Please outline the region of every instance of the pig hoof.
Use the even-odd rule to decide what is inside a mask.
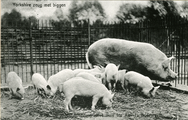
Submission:
[[[8,100],[12,99],[12,97],[9,97]]]
[[[165,84],[169,87],[173,86],[170,84],[172,83],[170,83]]]
[[[113,111],[115,110],[111,107],[112,108],[107,108],[108,110]]]
[[[95,108],[91,108],[92,111],[95,111]]]

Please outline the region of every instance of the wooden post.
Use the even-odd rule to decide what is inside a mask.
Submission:
[[[30,72],[31,76],[32,76],[34,72],[33,71],[33,55],[32,48],[33,50],[32,41],[32,32],[31,19],[30,21],[29,34],[30,48],[30,62],[31,74]]]
[[[90,38],[90,33],[91,35],[90,30],[90,20],[88,18],[88,47],[89,47],[91,43]]]

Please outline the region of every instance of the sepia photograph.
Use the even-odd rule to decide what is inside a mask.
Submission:
[[[1,99],[1,110],[0,119],[3,120],[188,120],[188,1],[178,0],[75,0],[1,0]]]

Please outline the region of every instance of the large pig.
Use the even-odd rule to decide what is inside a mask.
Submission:
[[[110,63],[105,67],[105,70],[104,74],[105,74],[104,78],[105,78],[103,82],[108,88],[110,91],[111,89],[112,91],[113,87],[114,89],[117,81],[117,76],[119,65],[118,66],[114,65],[116,64]]]
[[[10,98],[15,97],[22,99],[24,99],[24,95],[25,91],[22,85],[22,81],[21,78],[16,74],[18,73],[13,72],[9,72],[7,76],[7,82],[10,92],[11,92],[10,97]]]
[[[102,83],[102,80],[101,79],[96,77],[92,74],[87,72],[81,72],[77,74],[76,77],[81,77],[88,80],[99,83]]]
[[[42,75],[38,73],[34,73],[32,76],[32,82],[35,87],[36,87],[37,93],[43,97],[47,96],[45,95],[48,94],[48,91],[46,87],[48,84],[46,80]]]
[[[172,71],[169,64],[171,60],[174,57],[167,58],[167,56],[162,52],[151,44],[142,42],[137,42],[120,39],[106,38],[99,40],[94,43],[89,47],[87,52],[86,55],[86,59],[91,69],[94,65],[100,65],[105,66],[109,63],[113,63],[117,65],[120,64],[120,69],[126,69],[129,71],[136,71],[144,75],[148,76],[152,79],[156,79],[162,81],[168,81],[175,80],[177,76],[177,74]]]
[[[114,95],[115,94],[111,94],[111,92],[102,84],[95,82],[90,81],[80,77],[74,77],[76,78],[72,78],[62,84],[61,83],[62,87],[60,87],[60,92],[63,92],[65,96],[65,98],[64,102],[66,110],[69,112],[69,107],[72,111],[73,109],[71,105],[71,100],[75,95],[80,96],[89,96],[93,98],[92,101],[92,105],[91,109],[94,110],[95,110],[95,106],[100,98],[102,98],[102,102],[108,107],[112,107],[112,99]]]
[[[49,90],[51,95],[54,95],[56,92],[60,84],[73,77],[74,77],[74,74],[72,70],[70,69],[65,69],[63,70],[62,70],[59,72],[49,77],[48,81],[48,85],[46,86],[47,88],[47,90]]]
[[[126,78],[124,79],[128,81],[128,85],[130,86],[131,85],[136,86],[137,90],[141,90],[140,92],[147,97],[154,97],[156,92],[156,90],[161,86],[154,87],[152,84],[152,82],[150,78],[139,73],[132,71],[130,71],[126,73],[124,77]]]

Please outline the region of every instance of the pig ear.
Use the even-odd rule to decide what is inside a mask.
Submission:
[[[171,62],[172,59],[176,59],[174,58],[176,57],[172,56],[168,58]]]
[[[154,96],[157,90],[158,90],[160,86],[156,86],[155,88],[154,86],[153,94],[154,92]]]
[[[115,94],[116,93],[112,93],[111,96],[111,98],[113,98]]]
[[[92,67],[100,69],[105,67],[102,67],[104,66],[99,65],[95,65]]]
[[[48,90],[51,90],[51,87],[48,85],[46,86]]]
[[[149,91],[150,95],[153,91],[155,87],[154,87]]]
[[[18,88],[17,87],[16,92],[20,90],[20,88]]]
[[[96,65],[92,66],[95,68],[99,68],[100,67]]]
[[[170,57],[165,60],[164,60],[162,64],[164,68],[168,67],[171,60],[176,58],[173,56]]]
[[[63,84],[60,84],[58,88],[59,92],[61,93],[63,88]]]
[[[111,98],[113,98],[115,94],[116,93],[113,93],[110,89],[109,91],[111,94]]]
[[[153,87],[149,92],[152,96],[155,96],[155,93],[160,86],[155,86],[157,87]]]
[[[174,58],[176,57],[172,56],[163,61],[164,66],[165,65],[168,65],[172,59],[176,59]]]
[[[102,72],[106,69],[101,65],[99,65],[100,70],[99,68],[99,70]]]
[[[155,88],[155,90],[159,89],[160,86],[153,87]]]
[[[101,70],[100,68],[101,72],[104,72],[105,68],[104,66],[100,65]]]
[[[112,92],[113,91],[109,90],[110,94],[112,94]]]
[[[169,66],[170,60],[171,59],[167,59],[163,61],[162,64],[163,68],[167,68]]]
[[[98,78],[102,78],[102,75],[100,74],[95,74],[94,76]]]
[[[105,68],[101,65],[98,66],[102,69],[103,69]]]
[[[120,65],[120,64],[116,67],[119,69]]]

